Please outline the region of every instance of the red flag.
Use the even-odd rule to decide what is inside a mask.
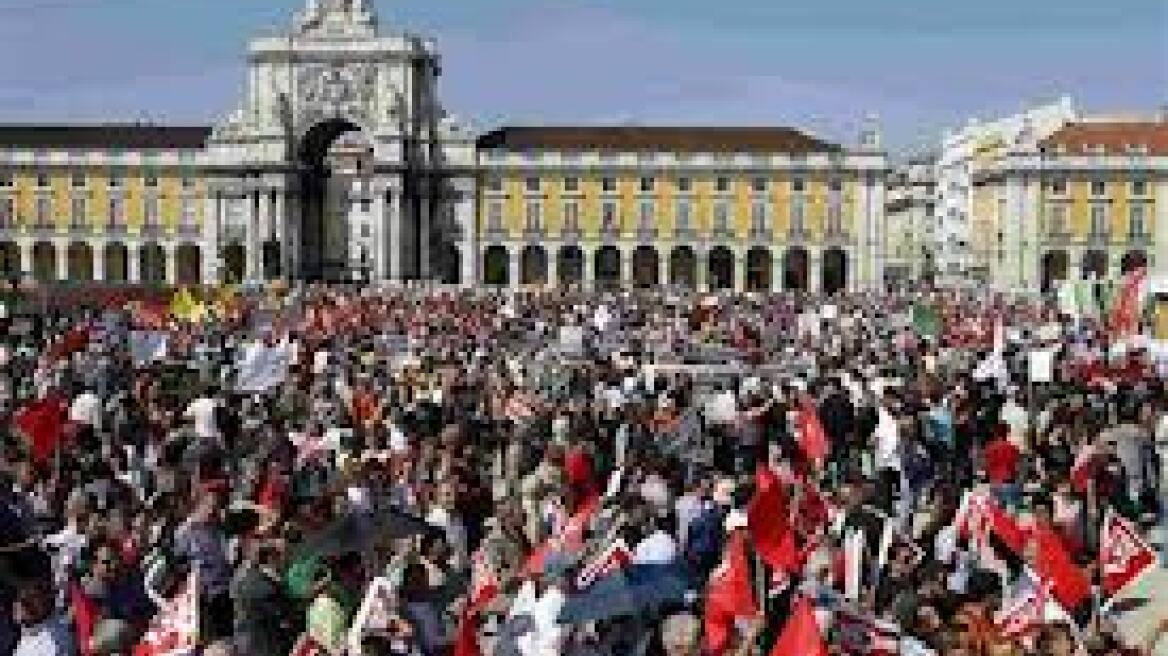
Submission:
[[[486,608],[499,592],[499,579],[481,550],[472,555],[471,585],[467,598],[466,606],[461,614],[451,654],[455,656],[481,656],[482,652],[478,643],[477,626],[477,616]]]
[[[825,430],[821,422],[814,404],[808,399],[798,413],[798,442],[800,448],[807,459],[814,462],[821,463],[825,460],[830,450],[830,444]]]
[[[619,538],[582,566],[576,577],[575,585],[578,590],[583,590],[591,586],[596,580],[621,570],[630,565],[633,559],[633,554],[623,539]]]
[[[1156,567],[1157,557],[1155,552],[1140,535],[1136,527],[1118,514],[1109,510],[1104,521],[1101,534],[1099,560],[1102,573],[1102,586],[1104,594],[1108,597],[1112,597],[1141,577],[1148,571]]]
[[[755,548],[765,563],[772,568],[789,574],[793,572],[797,562],[797,556],[789,519],[789,509],[787,500],[775,473],[767,465],[760,465],[756,473],[756,491],[747,508],[748,525]]]
[[[29,404],[17,412],[13,420],[15,426],[24,436],[28,442],[33,459],[40,463],[47,463],[52,457],[54,452],[65,439],[66,429],[69,425],[67,404],[63,398],[56,396],[50,396]]]
[[[94,652],[91,645],[94,628],[97,620],[98,610],[96,604],[85,592],[77,582],[70,582],[69,587],[69,598],[78,649],[81,656],[93,656]]]
[[[1073,488],[1080,494],[1086,494],[1091,480],[1095,476],[1097,447],[1089,442],[1081,448],[1070,471],[1070,478]]]
[[[806,598],[801,598],[793,606],[791,616],[788,620],[781,634],[771,650],[771,656],[829,656],[829,651],[811,604]]]
[[[1108,319],[1108,324],[1114,338],[1122,339],[1134,336],[1139,332],[1141,294],[1146,276],[1146,268],[1142,267],[1129,272],[1124,278],[1122,289]]]
[[[451,656],[481,656],[482,652],[478,642],[476,614],[465,612],[460,615],[460,620],[456,631],[454,643],[452,647]]]
[[[168,602],[152,619],[148,628],[133,651],[133,656],[189,656],[195,653],[198,645],[199,613],[198,584],[197,570],[193,570],[186,582],[176,597]],[[295,651],[296,656],[306,656]]]
[[[712,572],[707,586],[704,616],[704,642],[706,650],[711,654],[719,656],[729,647],[733,625],[736,619],[758,616],[759,611],[751,587],[749,568],[747,560],[745,533],[734,533],[727,543],[722,564]]]
[[[88,346],[91,335],[91,328],[86,325],[74,327],[64,334],[61,339],[52,345],[48,350],[47,354],[50,359],[57,360],[62,360],[68,358],[74,353],[84,350]]]
[[[990,530],[1013,552],[1020,555],[1024,553],[1027,537],[1027,531],[1012,517],[991,499],[987,499],[985,507],[988,517]]]
[[[1032,534],[1032,539],[1036,548],[1034,567],[1042,581],[1050,585],[1054,598],[1066,609],[1072,612],[1090,596],[1090,582],[1081,570],[1071,561],[1067,547],[1061,538],[1052,528],[1045,526],[1036,526]]]

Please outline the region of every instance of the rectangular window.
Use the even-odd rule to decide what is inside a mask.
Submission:
[[[117,189],[122,187],[122,180],[121,173],[117,172],[111,172],[109,176],[109,180],[108,185],[111,189]]]
[[[677,210],[676,225],[679,231],[688,231],[691,227],[691,205],[689,201],[683,201],[678,202]]]
[[[158,177],[153,174],[149,174],[144,177],[144,186],[148,188],[156,188],[158,185]]]
[[[5,170],[0,170],[0,188],[7,188],[13,186],[13,175],[11,171]]]
[[[501,231],[503,222],[502,218],[503,212],[503,204],[499,202],[493,202],[488,205],[487,218],[487,226],[488,230],[496,232]]]
[[[43,228],[51,226],[51,202],[49,198],[45,197],[41,197],[36,199],[36,216],[37,226]]]
[[[654,191],[655,183],[655,179],[652,177],[641,177],[640,182],[640,191],[643,193],[650,193]]]
[[[1056,178],[1051,180],[1050,185],[1050,191],[1052,194],[1061,195],[1066,193],[1066,188],[1067,182],[1065,178]]]
[[[564,206],[564,230],[568,232],[575,232],[579,231],[579,207],[577,202],[567,202]]]
[[[371,226],[367,223],[362,223],[360,226],[360,234],[361,238],[366,239],[370,238],[371,234]]]
[[[149,197],[145,199],[144,214],[144,224],[148,226],[157,226],[159,223],[159,199],[156,197]]]
[[[842,235],[842,206],[837,195],[829,200],[827,211],[827,233],[834,235]]]
[[[729,205],[724,202],[718,202],[714,207],[713,223],[715,232],[722,234],[729,232]]]
[[[73,188],[83,188],[87,185],[86,174],[82,171],[74,171],[71,176],[71,184]]]
[[[193,227],[195,224],[196,208],[196,203],[194,199],[190,198],[184,198],[181,203],[180,220],[181,225],[187,227]]]
[[[51,184],[50,176],[47,174],[42,172],[38,172],[36,176],[36,183],[38,188],[49,188]]]
[[[641,230],[647,230],[653,228],[654,218],[654,203],[647,201],[640,204],[639,226]]]
[[[491,192],[503,192],[503,181],[501,176],[492,175],[487,177],[487,190]]]
[[[1061,235],[1066,234],[1067,220],[1066,222],[1067,210],[1066,206],[1060,203],[1052,206],[1050,211],[1049,230],[1050,234]]]
[[[0,226],[10,226],[14,224],[14,201],[10,198],[0,198]]]
[[[731,185],[730,178],[725,176],[719,176],[716,180],[716,185],[715,185],[717,193],[729,193]]]
[[[805,181],[803,177],[797,177],[792,179],[792,191],[796,193],[801,193],[805,191]]]
[[[752,191],[755,193],[765,193],[768,188],[768,180],[764,177],[754,177],[751,183]]]
[[[359,206],[360,212],[367,214],[371,212],[372,206],[371,200],[368,198],[361,198],[359,201]]]
[[[563,187],[565,192],[575,192],[579,191],[579,177],[568,176],[563,179]]]
[[[692,179],[688,177],[681,177],[677,179],[677,190],[680,192],[690,192],[692,189]]]
[[[757,202],[752,205],[751,212],[751,229],[756,233],[760,233],[764,232],[768,229],[767,210],[767,206],[765,203]]]
[[[73,227],[83,227],[86,223],[86,199],[82,197],[78,197],[71,200],[71,223]]]
[[[1142,204],[1135,204],[1130,207],[1129,222],[1129,235],[1136,237],[1141,237],[1147,235],[1145,224],[1145,206]]]
[[[1146,180],[1138,179],[1132,181],[1131,186],[1132,191],[1131,192],[1133,196],[1145,196],[1147,193],[1147,185]]]
[[[793,199],[791,207],[790,228],[793,234],[804,234],[804,229],[805,209],[803,199]]]
[[[617,230],[617,217],[616,204],[612,202],[603,202],[601,209],[601,227],[603,231],[612,233]]]
[[[1096,204],[1091,206],[1090,221],[1091,219],[1091,234],[1096,236],[1107,234],[1107,222],[1106,207],[1101,204]]]
[[[1095,196],[1103,196],[1106,192],[1106,185],[1104,181],[1100,180],[1091,180],[1091,194]]]
[[[843,184],[842,179],[837,177],[832,177],[829,182],[829,191],[837,194],[842,192]]]
[[[532,193],[539,193],[541,186],[541,182],[539,177],[527,177],[525,183],[525,187],[527,192]]]
[[[190,190],[194,188],[195,184],[194,178],[190,176],[184,175],[181,180],[181,185],[182,189],[186,190]]]
[[[537,233],[541,231],[541,204],[538,202],[529,202],[526,206],[526,229],[530,232]]]
[[[615,178],[606,176],[607,177],[603,177],[601,182],[602,192],[607,193],[612,193],[616,192],[617,187]]]

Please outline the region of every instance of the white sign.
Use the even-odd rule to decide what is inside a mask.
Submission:
[[[1029,375],[1031,383],[1048,383],[1053,382],[1053,361],[1054,351],[1047,349],[1037,349],[1029,351]]]

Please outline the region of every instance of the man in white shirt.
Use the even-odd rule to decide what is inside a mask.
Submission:
[[[101,400],[92,390],[86,389],[74,399],[70,407],[69,416],[70,420],[96,431],[101,429],[101,412],[102,404]]]
[[[660,522],[652,521],[652,531],[634,547],[633,562],[637,564],[670,564],[676,561],[678,552],[677,544],[673,537],[660,526]]]
[[[190,403],[184,413],[184,417],[193,421],[194,429],[196,436],[202,439],[216,439],[219,434],[215,416],[218,403],[214,398],[207,396],[201,396]]]

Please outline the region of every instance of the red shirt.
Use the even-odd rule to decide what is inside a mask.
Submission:
[[[1012,482],[1017,474],[1017,467],[1021,454],[1017,447],[1007,440],[999,439],[987,445],[984,455],[986,475],[990,482],[997,484]]]

